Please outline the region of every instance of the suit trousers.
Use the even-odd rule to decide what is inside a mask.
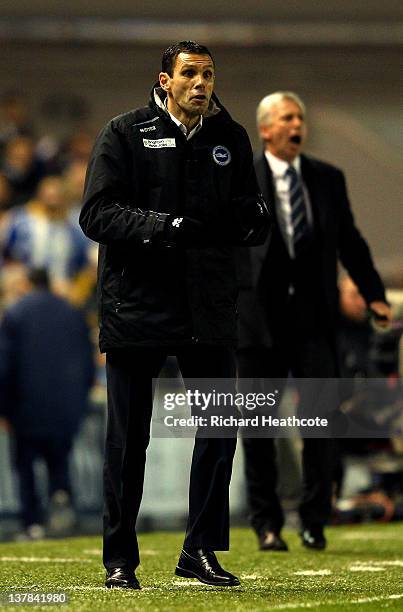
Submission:
[[[108,416],[105,452],[104,475],[104,539],[103,558],[105,567],[109,570],[118,567],[136,568],[140,562],[136,531],[136,523],[142,496],[147,447],[149,443],[153,398],[152,378],[157,378],[168,355],[176,355],[183,378],[235,378],[235,359],[233,349],[226,347],[198,345],[194,346],[118,349],[107,352]],[[229,487],[236,444],[236,437],[225,438],[209,438],[200,436],[196,433],[190,476],[188,521],[184,546],[188,548],[208,548],[212,550],[227,550],[229,546]]]
[[[333,378],[337,376],[336,360],[331,345],[324,335],[320,336],[302,334],[298,336],[294,335],[287,341],[273,349],[246,349],[238,352],[238,374],[240,378],[286,379],[290,371],[295,378]],[[259,534],[267,530],[279,533],[284,523],[284,516],[277,490],[278,478],[275,443],[274,438],[243,438],[243,443],[247,492],[252,527]],[[334,462],[335,444],[333,439],[313,438],[305,438],[303,444],[302,464],[303,470],[303,490],[299,511],[301,522],[304,527],[324,527],[331,513],[332,475]],[[309,398],[300,397],[300,401],[308,402]],[[277,380],[276,387],[281,386]]]
[[[40,436],[16,433],[14,437],[14,464],[18,475],[19,491],[21,507],[21,517],[25,528],[33,524],[44,524],[46,520],[46,514],[42,505],[35,476],[34,465],[37,459],[44,459],[48,474],[48,493],[50,499],[55,492],[61,490],[71,496],[71,488],[69,470],[69,458],[74,437],[70,434],[62,434],[56,435],[52,433]]]

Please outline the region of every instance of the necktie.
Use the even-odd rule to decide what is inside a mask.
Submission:
[[[291,164],[286,171],[286,176],[290,176],[290,184],[289,191],[291,211],[291,220],[293,228],[293,242],[295,255],[299,254],[302,245],[309,232],[309,228],[308,223],[306,207],[302,185],[296,170]]]

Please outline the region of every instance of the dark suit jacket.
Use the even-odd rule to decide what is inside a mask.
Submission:
[[[321,288],[322,304],[326,326],[330,332],[334,330],[338,309],[337,264],[338,258],[349,273],[367,302],[385,299],[383,284],[374,266],[368,245],[356,227],[348,198],[344,175],[338,168],[302,154],[301,159],[301,173],[310,197],[319,260],[312,272],[316,276],[315,280]],[[239,253],[239,275],[240,285],[239,308],[239,348],[256,347],[271,347],[278,331],[288,298],[290,258],[278,222],[277,215],[274,214],[273,228],[265,243],[258,247],[247,249],[247,253]],[[272,174],[264,153],[260,152],[255,157],[255,168],[260,188],[266,201],[274,205],[274,188]]]

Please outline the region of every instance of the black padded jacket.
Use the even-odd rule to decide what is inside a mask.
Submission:
[[[257,186],[250,143],[244,128],[235,122],[214,95],[199,130],[189,141],[168,114],[164,104],[164,92],[157,85],[152,90],[149,106],[126,113],[111,120],[97,138],[88,167],[80,223],[85,234],[99,243],[98,290],[101,350],[139,346],[174,346],[197,342],[231,346],[236,344],[236,317],[237,285],[234,252],[236,246],[248,246],[264,243],[271,221],[271,216]]]

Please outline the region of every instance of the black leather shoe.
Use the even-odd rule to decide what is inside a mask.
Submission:
[[[141,588],[134,572],[124,567],[120,567],[107,571],[106,576],[105,587],[110,588],[139,589]]]
[[[303,528],[301,532],[301,538],[303,546],[311,549],[320,550],[325,550],[327,542],[324,536],[323,529],[322,527],[316,527],[314,528]]]
[[[240,582],[238,578],[223,569],[219,564],[213,551],[202,549],[183,549],[180,556],[175,572],[175,575],[186,578],[196,578],[203,583],[214,586],[239,586]]]
[[[280,535],[272,531],[263,531],[259,536],[259,546],[260,550],[265,551],[288,551],[288,546],[286,542],[282,539]]]

